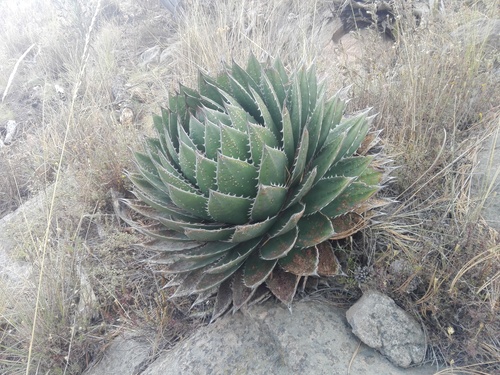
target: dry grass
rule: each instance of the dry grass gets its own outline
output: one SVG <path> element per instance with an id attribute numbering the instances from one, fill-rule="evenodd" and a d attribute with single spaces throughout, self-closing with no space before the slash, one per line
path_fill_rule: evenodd
<path id="1" fill-rule="evenodd" d="M 177 20 L 154 3 L 102 1 L 97 16 L 93 18 L 98 2 L 43 0 L 30 5 L 4 4 L 0 58 L 0 92 L 9 91 L 0 107 L 0 134 L 5 121 L 14 118 L 21 126 L 13 144 L 0 150 L 0 217 L 55 182 L 57 186 L 46 207 L 17 224 L 14 235 L 16 258 L 34 266 L 22 301 L 9 298 L 7 285 L 0 284 L 0 373 L 78 373 L 98 357 L 106 343 L 123 325 L 148 329 L 157 349 L 176 341 L 181 333 L 197 323 L 182 316 L 183 306 L 174 307 L 167 301 L 168 291 L 162 290 L 161 274 L 142 261 L 148 257 L 131 244 L 140 242 L 114 219 L 109 189 L 126 194 L 129 187 L 123 177 L 123 170 L 133 168 L 129 149 L 138 149 L 142 135 L 152 132 L 150 115 L 180 83 L 193 86 L 200 68 L 214 74 L 224 62 L 244 62 L 251 52 L 261 59 L 280 56 L 289 67 L 314 61 L 332 91 L 352 84 L 350 111 L 373 106 L 386 151 L 399 167 L 384 194 L 399 201 L 388 208 L 385 218 L 344 246 L 347 274 L 351 275 L 358 266 L 374 267 L 369 286 L 384 291 L 424 324 L 432 347 L 428 357 L 460 367 L 461 371 L 480 374 L 498 370 L 500 361 L 500 305 L 499 235 L 481 220 L 480 211 L 493 185 L 485 183 L 483 189 L 477 189 L 477 155 L 484 138 L 498 130 L 499 107 L 498 59 L 472 30 L 462 39 L 449 34 L 476 18 L 499 18 L 498 1 L 444 1 L 446 14 L 435 13 L 418 27 L 406 8 L 397 9 L 400 21 L 396 43 L 380 42 L 378 35 L 372 31 L 358 36 L 366 43 L 357 60 L 338 58 L 342 46 L 327 43 L 332 31 L 327 21 L 333 14 L 330 2 L 318 0 L 300 1 L 186 1 L 187 6 Z M 142 52 L 159 45 L 164 60 L 144 63 Z M 342 281 L 353 295 L 360 292 L 351 276 Z M 124 107 L 135 113 L 131 122 L 119 121 Z M 34 44 L 29 53 L 16 65 L 23 53 Z"/>

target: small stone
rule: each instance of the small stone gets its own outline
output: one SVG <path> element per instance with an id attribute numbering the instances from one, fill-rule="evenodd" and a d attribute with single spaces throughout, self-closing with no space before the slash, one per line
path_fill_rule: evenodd
<path id="1" fill-rule="evenodd" d="M 424 333 L 420 325 L 402 309 L 398 307 L 392 299 L 376 291 L 368 291 L 346 312 L 347 319 L 352 328 L 352 332 L 363 342 L 367 345 L 377 350 L 395 364 L 401 367 L 407 368 L 415 364 L 419 364 L 423 361 L 426 351 L 426 342 Z"/>
<path id="2" fill-rule="evenodd" d="M 124 107 L 121 111 L 119 120 L 121 124 L 128 127 L 133 125 L 134 115 L 134 113 L 132 109 L 128 107 Z"/>
<path id="3" fill-rule="evenodd" d="M 146 50 L 142 53 L 140 57 L 141 61 L 140 65 L 141 67 L 145 67 L 150 64 L 153 63 L 157 63 L 159 59 L 160 53 L 161 50 L 159 45 L 156 45 Z"/>
<path id="4" fill-rule="evenodd" d="M 17 127 L 18 125 L 16 121 L 14 120 L 10 120 L 7 122 L 6 129 L 6 134 L 5 138 L 3 142 L 6 145 L 11 144 L 16 133 Z"/>

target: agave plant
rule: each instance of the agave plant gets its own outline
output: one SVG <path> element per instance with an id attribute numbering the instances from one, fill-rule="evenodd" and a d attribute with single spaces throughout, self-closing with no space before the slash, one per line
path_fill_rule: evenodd
<path id="1" fill-rule="evenodd" d="M 123 216 L 131 225 L 152 238 L 145 246 L 158 252 L 153 261 L 165 264 L 164 272 L 177 274 L 169 285 L 177 286 L 174 296 L 197 294 L 199 302 L 216 294 L 214 317 L 219 316 L 232 305 L 235 311 L 266 289 L 287 305 L 291 303 L 301 277 L 338 275 L 341 271 L 330 240 L 347 237 L 365 225 L 366 213 L 378 204 L 369 200 L 380 188 L 384 171 L 376 165 L 376 155 L 366 155 L 377 136 L 369 131 L 371 119 L 366 112 L 344 118 L 345 102 L 338 95 L 326 99 L 324 85 L 318 82 L 314 67 L 300 69 L 289 75 L 279 59 L 272 63 L 262 64 L 252 55 L 245 70 L 235 62 L 214 79 L 200 72 L 197 91 L 181 85 L 179 92 L 169 98 L 168 108 L 153 117 L 158 136 L 145 141 L 145 152 L 135 154 L 138 172 L 129 174 L 137 199 L 123 201 L 134 212 L 140 214 L 141 220 Z"/>

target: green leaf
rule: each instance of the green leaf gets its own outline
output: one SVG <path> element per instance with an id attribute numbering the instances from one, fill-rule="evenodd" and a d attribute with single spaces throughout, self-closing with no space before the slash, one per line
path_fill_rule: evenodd
<path id="1" fill-rule="evenodd" d="M 353 177 L 357 177 L 364 173 L 374 158 L 373 156 L 356 156 L 352 157 L 343 158 L 333 165 L 331 167 L 325 175 L 325 178 L 337 176 Z"/>
<path id="2" fill-rule="evenodd" d="M 299 83 L 296 79 L 293 80 L 291 85 L 290 108 L 290 116 L 292 124 L 293 133 L 294 139 L 299 139 L 303 129 L 302 124 L 302 105 L 300 93 L 300 88 Z"/>
<path id="3" fill-rule="evenodd" d="M 170 197 L 173 203 L 185 211 L 194 215 L 197 217 L 208 220 L 211 218 L 207 213 L 206 209 L 207 209 L 208 200 L 205 196 L 182 190 L 174 186 L 170 185 L 169 186 Z"/>
<path id="4" fill-rule="evenodd" d="M 310 95 L 310 90 L 309 83 L 306 71 L 304 67 L 297 72 L 296 77 L 300 87 L 301 103 L 301 111 L 302 109 L 301 118 L 301 127 L 304 127 L 311 112 L 312 112 L 313 108 L 311 108 Z"/>
<path id="5" fill-rule="evenodd" d="M 180 175 L 171 173 L 160 164 L 159 163 L 155 163 L 157 169 L 161 180 L 165 186 L 171 185 L 176 187 L 182 190 L 187 191 L 194 193 L 197 192 L 190 182 L 185 179 Z M 168 187 L 167 190 L 168 192 Z"/>
<path id="6" fill-rule="evenodd" d="M 368 199 L 377 192 L 381 188 L 378 186 L 370 186 L 360 182 L 353 182 L 331 203 L 321 210 L 322 213 L 332 218 L 350 211 L 360 204 Z"/>
<path id="7" fill-rule="evenodd" d="M 299 145 L 297 147 L 297 152 L 292 170 L 292 175 L 290 181 L 290 185 L 293 186 L 302 179 L 307 159 L 306 156 L 307 156 L 309 141 L 309 132 L 304 128 Z"/>
<path id="8" fill-rule="evenodd" d="M 305 127 L 309 132 L 309 144 L 307 158 L 308 161 L 312 159 L 316 153 L 320 135 L 321 135 L 322 118 L 323 118 L 324 103 L 321 97 L 320 101 L 314 110 Z"/>
<path id="9" fill-rule="evenodd" d="M 183 210 L 177 206 L 173 204 L 169 196 L 158 192 L 156 189 L 151 187 L 151 185 L 142 179 L 135 176 L 129 175 L 128 177 L 133 183 L 136 188 L 133 192 L 136 197 L 160 212 L 163 214 L 176 215 L 177 217 L 181 217 L 192 218 L 193 215 Z"/>
<path id="10" fill-rule="evenodd" d="M 251 224 L 247 224 L 236 226 L 234 234 L 229 241 L 236 243 L 248 241 L 254 238 L 263 236 L 273 225 L 276 221 L 276 218 L 270 218 L 270 219 L 255 223 Z"/>
<path id="11" fill-rule="evenodd" d="M 195 150 L 182 141 L 179 141 L 179 162 L 182 173 L 191 183 L 196 184 L 195 172 L 196 164 L 196 154 Z"/>
<path id="12" fill-rule="evenodd" d="M 279 108 L 283 108 L 285 105 L 287 93 L 285 88 L 284 83 L 280 74 L 277 70 L 272 69 L 268 69 L 264 72 L 266 72 L 268 78 L 273 88 L 275 93 L 278 100 Z"/>
<path id="13" fill-rule="evenodd" d="M 196 161 L 195 176 L 197 185 L 203 194 L 208 195 L 210 190 L 216 190 L 217 185 L 216 181 L 216 177 L 217 163 L 214 161 L 205 157 L 198 153 L 196 155 Z"/>
<path id="14" fill-rule="evenodd" d="M 229 75 L 229 81 L 231 85 L 231 91 L 233 95 L 238 102 L 242 107 L 248 113 L 259 122 L 263 122 L 258 106 L 255 100 L 247 89 L 242 86 L 233 76 Z"/>
<path id="15" fill-rule="evenodd" d="M 151 241 L 141 244 L 143 247 L 153 251 L 177 253 L 181 251 L 183 252 L 190 251 L 195 248 L 199 248 L 199 243 L 195 241 L 183 241 L 161 240 L 156 239 Z"/>
<path id="16" fill-rule="evenodd" d="M 214 274 L 210 274 L 206 272 L 202 277 L 196 286 L 196 293 L 203 291 L 208 290 L 217 286 L 230 277 L 236 272 L 241 265 L 241 263 L 238 263 L 220 273 Z"/>
<path id="17" fill-rule="evenodd" d="M 169 97 L 169 103 L 170 109 L 162 109 L 162 116 L 164 124 L 168 125 L 166 138 L 170 140 L 176 150 L 178 147 L 178 142 L 177 144 L 178 136 L 178 131 L 177 127 L 178 123 L 178 116 L 174 109 L 172 109 L 173 106 L 176 107 L 178 102 L 181 98 L 173 96 Z"/>
<path id="18" fill-rule="evenodd" d="M 232 279 L 232 283 L 233 311 L 237 311 L 244 305 L 249 302 L 256 292 L 257 288 L 252 289 L 245 286 L 243 282 L 243 267 L 240 267 L 235 273 Z"/>
<path id="19" fill-rule="evenodd" d="M 318 149 L 321 149 L 324 145 L 328 136 L 329 132 L 335 128 L 339 123 L 341 119 L 344 112 L 345 106 L 345 102 L 338 97 L 334 97 L 326 102 L 325 105 L 322 123 L 320 136 L 318 142 Z"/>
<path id="20" fill-rule="evenodd" d="M 291 195 L 289 196 L 288 201 L 285 208 L 289 208 L 299 202 L 310 190 L 314 184 L 316 177 L 317 173 L 317 169 L 315 167 L 313 170 L 309 171 L 299 185 L 293 190 Z"/>
<path id="21" fill-rule="evenodd" d="M 181 176 L 181 175 L 177 168 L 170 158 L 169 158 L 164 154 L 159 152 L 158 157 L 159 161 L 162 166 L 169 172 L 177 176 Z"/>
<path id="22" fill-rule="evenodd" d="M 260 251 L 260 255 L 262 259 L 267 260 L 272 260 L 281 258 L 285 256 L 291 251 L 295 244 L 298 237 L 298 228 L 296 227 L 292 230 L 291 230 L 284 234 L 270 239 L 261 246 Z"/>
<path id="23" fill-rule="evenodd" d="M 280 210 L 285 200 L 288 189 L 280 186 L 271 186 L 259 184 L 256 198 L 252 207 L 250 215 L 252 221 L 261 221 L 276 215 Z"/>
<path id="24" fill-rule="evenodd" d="M 272 148 L 275 148 L 279 146 L 279 142 L 274 135 L 269 129 L 259 125 L 248 123 L 247 125 L 250 147 L 250 152 L 253 164 L 256 166 L 259 166 L 261 162 L 264 145 L 267 145 Z"/>
<path id="25" fill-rule="evenodd" d="M 192 219 L 186 220 L 182 220 L 174 216 L 170 215 L 172 217 L 168 217 L 162 216 L 163 217 L 157 216 L 155 219 L 167 228 L 180 232 L 184 232 L 186 228 L 197 228 L 213 230 L 218 230 L 224 227 L 226 225 L 219 223 L 202 223 L 199 221 L 203 219 L 198 219 L 198 221 Z"/>
<path id="26" fill-rule="evenodd" d="M 196 286 L 205 273 L 205 271 L 210 265 L 197 269 L 186 274 L 181 274 L 182 278 L 177 288 L 171 298 L 180 297 L 190 295 L 196 292 Z"/>
<path id="27" fill-rule="evenodd" d="M 146 160 L 144 158 L 140 165 L 139 162 L 142 158 L 143 155 L 136 153 L 136 161 L 138 165 L 138 169 L 143 180 L 148 182 L 149 186 L 150 186 L 156 190 L 161 194 L 168 197 L 169 193 L 168 190 L 160 178 L 156 169 L 149 169 L 149 165 L 154 165 L 151 159 L 147 158 L 147 166 L 145 162 Z M 140 160 L 138 155 L 142 155 Z M 137 178 L 137 175 L 133 175 L 133 177 Z"/>
<path id="28" fill-rule="evenodd" d="M 258 175 L 258 183 L 264 185 L 285 185 L 287 174 L 287 167 L 288 161 L 285 153 L 280 150 L 272 148 L 266 145 L 263 150 L 263 153 Z"/>
<path id="29" fill-rule="evenodd" d="M 305 212 L 306 215 L 314 213 L 320 210 L 329 204 L 341 194 L 354 179 L 351 177 L 342 177 L 338 176 L 319 180 L 310 191 L 301 201 L 306 205 Z"/>
<path id="30" fill-rule="evenodd" d="M 192 258 L 205 257 L 218 254 L 224 253 L 236 246 L 236 244 L 224 242 L 209 242 L 197 247 L 183 251 L 181 256 L 187 258 Z"/>
<path id="31" fill-rule="evenodd" d="M 282 235 L 290 231 L 296 227 L 298 222 L 303 215 L 305 210 L 305 205 L 298 203 L 294 205 L 281 212 L 275 224 L 268 233 L 269 237 L 271 238 Z"/>
<path id="32" fill-rule="evenodd" d="M 254 90 L 258 90 L 258 82 L 260 81 L 254 81 L 252 77 L 240 66 L 233 60 L 233 63 L 231 67 L 231 73 L 234 78 L 240 83 L 240 85 L 246 89 L 253 88 Z"/>
<path id="33" fill-rule="evenodd" d="M 275 125 L 280 130 L 282 126 L 282 106 L 275 91 L 273 86 L 267 74 L 262 74 L 260 82 L 262 97 L 271 116 Z"/>
<path id="34" fill-rule="evenodd" d="M 357 180 L 357 182 L 361 182 L 366 184 L 367 185 L 376 185 L 380 184 L 383 178 L 383 172 L 379 171 L 374 168 L 368 168 L 361 174 Z"/>
<path id="35" fill-rule="evenodd" d="M 333 226 L 330 219 L 322 213 L 316 213 L 312 215 L 302 217 L 298 223 L 299 235 L 296 245 L 298 247 L 304 248 L 317 245 L 317 244 L 322 242 L 333 236 L 335 233 Z"/>
<path id="36" fill-rule="evenodd" d="M 225 254 L 218 254 L 214 255 L 209 255 L 203 258 L 184 258 L 164 267 L 162 267 L 162 272 L 169 273 L 178 273 L 192 271 L 203 267 L 211 264 L 219 260 Z M 155 263 L 160 263 L 157 261 L 152 261 Z"/>
<path id="37" fill-rule="evenodd" d="M 249 220 L 249 213 L 253 200 L 247 198 L 234 196 L 214 191 L 210 191 L 210 194 L 208 204 L 208 211 L 210 215 L 214 220 L 219 222 L 239 225 L 247 223 Z"/>
<path id="38" fill-rule="evenodd" d="M 261 238 L 257 238 L 246 242 L 240 243 L 235 247 L 231 249 L 229 253 L 216 264 L 206 272 L 209 274 L 217 274 L 225 271 L 233 267 L 242 263 L 254 250 L 260 242 Z"/>
<path id="39" fill-rule="evenodd" d="M 228 113 L 230 117 L 232 122 L 232 126 L 239 131 L 246 132 L 247 128 L 248 121 L 248 113 L 243 109 L 241 107 L 230 104 L 226 104 L 225 106 Z"/>
<path id="40" fill-rule="evenodd" d="M 262 70 L 262 66 L 261 65 L 253 53 L 251 53 L 247 64 L 247 68 L 246 70 L 248 74 L 252 79 L 255 83 L 257 83 L 261 81 Z"/>
<path id="41" fill-rule="evenodd" d="M 205 125 L 200 122 L 196 117 L 190 115 L 189 126 L 189 136 L 192 141 L 196 146 L 197 148 L 203 152 L 205 151 Z"/>
<path id="42" fill-rule="evenodd" d="M 326 144 L 316 157 L 316 158 L 311 161 L 311 168 L 316 168 L 317 170 L 315 181 L 316 182 L 323 177 L 328 170 L 338 157 L 342 146 L 345 139 L 345 134 L 340 134 L 339 136 L 333 139 L 330 143 Z"/>
<path id="43" fill-rule="evenodd" d="M 280 139 L 280 134 L 279 125 L 275 123 L 275 122 L 268 109 L 265 103 L 258 93 L 254 89 L 250 89 L 253 96 L 257 104 L 260 116 L 259 116 L 262 120 L 261 124 L 270 130 L 274 134 L 276 138 Z"/>
<path id="44" fill-rule="evenodd" d="M 346 138 L 346 142 L 343 146 L 341 153 L 342 157 L 348 157 L 353 155 L 356 150 L 357 150 L 368 133 L 370 125 L 370 122 L 367 118 L 365 113 L 359 115 L 359 120 L 355 126 L 351 127 L 348 133 Z"/>
<path id="45" fill-rule="evenodd" d="M 282 121 L 283 125 L 282 129 L 283 137 L 283 148 L 287 157 L 289 164 L 291 164 L 294 159 L 295 153 L 295 145 L 293 136 L 293 132 L 292 125 L 289 112 L 286 106 L 283 111 L 283 117 Z"/>
<path id="46" fill-rule="evenodd" d="M 161 137 L 165 135 L 165 130 L 162 117 L 155 114 L 152 115 L 153 119 L 153 124 L 157 132 L 160 136 Z"/>
<path id="47" fill-rule="evenodd" d="M 309 90 L 309 99 L 310 111 L 312 112 L 313 108 L 315 108 L 317 104 L 318 92 L 318 85 L 315 65 L 314 64 L 307 70 L 306 74 Z M 319 97 L 319 101 L 323 101 L 321 97 Z"/>
<path id="48" fill-rule="evenodd" d="M 256 194 L 258 171 L 253 165 L 241 160 L 232 158 L 221 154 L 219 154 L 217 162 L 217 181 L 218 191 L 225 194 L 229 194 L 248 197 L 254 197 Z"/>
<path id="49" fill-rule="evenodd" d="M 317 272 L 319 261 L 319 256 L 318 249 L 314 246 L 306 248 L 302 248 L 296 247 L 291 251 L 283 258 L 279 259 L 278 264 L 286 271 L 298 276 L 317 276 Z"/>
<path id="50" fill-rule="evenodd" d="M 274 268 L 278 260 L 265 260 L 261 258 L 259 252 L 255 251 L 248 257 L 244 265 L 243 272 L 243 281 L 244 285 L 250 288 L 256 288 L 265 281 Z"/>
<path id="51" fill-rule="evenodd" d="M 219 90 L 220 86 L 210 77 L 204 74 L 200 70 L 198 78 L 198 87 L 201 95 L 212 100 L 222 106 L 223 102 L 221 95 L 219 94 Z"/>
<path id="52" fill-rule="evenodd" d="M 248 135 L 245 133 L 236 129 L 223 125 L 222 124 L 220 128 L 221 136 L 221 151 L 223 155 L 236 159 L 247 161 L 250 156 L 249 149 L 249 144 Z"/>
<path id="53" fill-rule="evenodd" d="M 215 124 L 217 125 L 222 124 L 229 126 L 231 126 L 231 120 L 229 115 L 220 111 L 207 108 L 203 108 L 202 112 L 201 112 L 204 117 L 205 121 L 210 121 Z"/>
<path id="54" fill-rule="evenodd" d="M 210 228 L 209 229 L 203 228 L 187 228 L 186 226 L 184 232 L 189 239 L 202 242 L 209 241 L 226 241 L 231 238 L 235 231 L 234 227 L 216 229 Z"/>
<path id="55" fill-rule="evenodd" d="M 135 152 L 134 154 L 137 165 L 139 170 L 142 171 L 148 172 L 148 174 L 153 174 L 153 175 L 157 173 L 156 168 L 153 162 L 149 156 L 145 154 L 139 152 Z"/>
<path id="56" fill-rule="evenodd" d="M 285 87 L 288 83 L 288 76 L 286 72 L 285 68 L 281 60 L 281 59 L 278 58 L 274 60 L 273 67 L 279 74 L 280 77 L 283 85 Z"/>
<path id="57" fill-rule="evenodd" d="M 216 160 L 218 151 L 219 151 L 221 145 L 220 134 L 220 128 L 215 124 L 209 121 L 205 121 L 205 156 L 210 159 Z"/>

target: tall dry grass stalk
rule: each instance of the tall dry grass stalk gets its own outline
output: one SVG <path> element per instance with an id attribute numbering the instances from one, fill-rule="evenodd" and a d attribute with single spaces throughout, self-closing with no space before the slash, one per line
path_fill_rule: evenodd
<path id="1" fill-rule="evenodd" d="M 61 145 L 62 148 L 60 154 L 58 166 L 55 176 L 55 181 L 53 187 L 53 192 L 50 200 L 47 218 L 47 224 L 44 237 L 40 246 L 41 259 L 40 260 L 40 269 L 37 288 L 31 335 L 28 351 L 26 371 L 26 375 L 30 375 L 32 353 L 35 340 L 42 287 L 44 280 L 45 263 L 50 236 L 52 228 L 53 211 L 55 206 L 55 201 L 60 180 L 62 176 L 62 169 L 68 137 L 73 124 L 74 109 L 79 89 L 81 85 L 86 69 L 89 56 L 90 41 L 91 35 L 95 25 L 96 18 L 99 12 L 101 0 L 98 0 L 89 28 L 86 35 L 84 47 L 81 59 L 79 73 L 74 84 L 68 116 L 64 135 L 64 139 Z M 64 374 L 66 373 L 67 365 L 64 370 Z M 69 347 L 71 351 L 71 341 Z"/>

